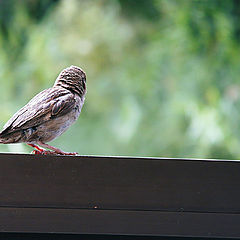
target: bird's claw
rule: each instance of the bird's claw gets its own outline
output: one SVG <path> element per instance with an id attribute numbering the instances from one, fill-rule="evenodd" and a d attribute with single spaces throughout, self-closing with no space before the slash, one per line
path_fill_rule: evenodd
<path id="1" fill-rule="evenodd" d="M 73 153 L 69 152 L 60 152 L 62 153 L 58 153 L 56 154 L 65 155 L 70 155 L 75 156 L 79 154 L 76 152 L 71 152 Z"/>
<path id="2" fill-rule="evenodd" d="M 37 154 L 42 154 L 42 152 L 37 150 L 34 150 L 30 153 L 32 154 L 39 155 Z"/>

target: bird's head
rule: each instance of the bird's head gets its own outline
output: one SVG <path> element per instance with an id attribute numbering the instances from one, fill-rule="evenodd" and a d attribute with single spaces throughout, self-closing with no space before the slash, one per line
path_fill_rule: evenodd
<path id="1" fill-rule="evenodd" d="M 73 66 L 68 67 L 61 71 L 55 82 L 54 86 L 60 86 L 69 90 L 81 96 L 85 95 L 86 91 L 86 75 L 84 71 L 80 68 L 72 65 Z"/>

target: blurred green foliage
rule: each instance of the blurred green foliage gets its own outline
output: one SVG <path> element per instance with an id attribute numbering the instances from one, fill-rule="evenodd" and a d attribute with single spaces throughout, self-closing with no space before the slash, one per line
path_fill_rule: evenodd
<path id="1" fill-rule="evenodd" d="M 1 0 L 0 5 L 0 127 L 22 106 L 38 92 L 51 86 L 61 70 L 72 64 L 82 67 L 87 73 L 88 91 L 85 104 L 79 119 L 66 133 L 50 144 L 68 151 L 77 151 L 81 154 L 90 155 L 123 155 L 169 157 L 219 158 L 234 159 L 240 158 L 240 86 L 239 82 L 240 66 L 240 0 L 191 0 L 58 0 L 26 0 L 22 1 L 12 0 Z M 29 152 L 30 148 L 21 143 L 11 145 L 0 145 L 0 151 L 11 152 Z"/>

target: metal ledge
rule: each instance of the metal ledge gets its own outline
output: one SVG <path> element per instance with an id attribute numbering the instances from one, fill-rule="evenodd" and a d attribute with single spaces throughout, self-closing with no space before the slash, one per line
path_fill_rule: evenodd
<path id="1" fill-rule="evenodd" d="M 70 233 L 85 234 L 145 235 L 158 236 L 200 237 L 231 237 L 240 238 L 240 161 L 180 159 L 163 159 L 116 157 L 60 156 L 48 156 L 17 154 L 0 154 L 0 232 Z"/>

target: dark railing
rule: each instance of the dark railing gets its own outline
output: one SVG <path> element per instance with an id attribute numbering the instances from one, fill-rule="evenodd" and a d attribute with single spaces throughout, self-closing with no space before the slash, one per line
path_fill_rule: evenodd
<path id="1" fill-rule="evenodd" d="M 63 156 L 49 156 L 18 154 L 0 154 L 0 233 L 59 233 L 130 235 L 159 236 L 200 237 L 240 237 L 240 161 L 220 160 L 166 159 L 115 157 Z"/>

